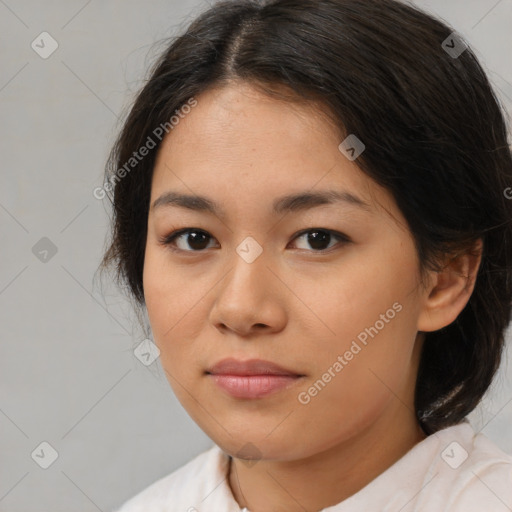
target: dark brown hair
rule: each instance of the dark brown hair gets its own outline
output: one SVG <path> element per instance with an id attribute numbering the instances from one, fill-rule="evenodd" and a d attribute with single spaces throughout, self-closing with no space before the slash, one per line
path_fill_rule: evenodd
<path id="1" fill-rule="evenodd" d="M 174 37 L 153 68 L 149 79 L 138 95 L 110 155 L 106 171 L 106 186 L 112 184 L 113 217 L 111 243 L 103 261 L 103 268 L 115 267 L 119 284 L 124 284 L 143 308 L 144 304 L 142 277 L 152 173 L 160 141 L 155 133 L 180 111 L 181 106 L 208 89 L 241 79 L 277 97 L 276 88 L 289 90 L 295 101 L 320 100 L 345 135 L 356 134 L 367 148 L 357 160 L 360 170 L 391 192 L 414 237 L 423 277 L 425 269 L 437 269 L 441 257 L 470 249 L 479 237 L 485 243 L 473 295 L 453 324 L 426 334 L 417 380 L 415 406 L 418 420 L 427 434 L 460 422 L 474 409 L 490 385 L 500 363 L 505 330 L 511 319 L 512 283 L 512 203 L 505 192 L 512 184 L 512 162 L 503 110 L 473 52 L 448 25 L 407 4 L 391 0 L 244 0 L 219 2 L 195 19 L 183 35 Z M 151 137 L 156 146 L 127 170 L 126 163 Z"/>

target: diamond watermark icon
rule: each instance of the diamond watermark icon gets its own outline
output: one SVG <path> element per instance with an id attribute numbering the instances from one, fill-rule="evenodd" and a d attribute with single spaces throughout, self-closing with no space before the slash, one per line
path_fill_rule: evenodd
<path id="1" fill-rule="evenodd" d="M 49 33 L 44 31 L 40 34 L 32 41 L 31 46 L 34 51 L 43 59 L 47 59 L 56 51 L 59 46 L 57 42 Z"/>
<path id="2" fill-rule="evenodd" d="M 457 59 L 468 47 L 466 43 L 456 32 L 452 32 L 442 43 L 442 47 L 453 59 Z"/>
<path id="3" fill-rule="evenodd" d="M 136 347 L 134 351 L 134 355 L 146 366 L 150 365 L 160 356 L 160 351 L 158 347 L 149 339 L 145 339 Z"/>
<path id="4" fill-rule="evenodd" d="M 47 441 L 43 441 L 35 448 L 31 454 L 32 459 L 38 464 L 41 468 L 46 469 L 52 465 L 58 457 L 58 453 Z"/>
<path id="5" fill-rule="evenodd" d="M 236 457 L 240 459 L 243 463 L 249 467 L 253 466 L 262 458 L 262 454 L 260 450 L 252 443 L 248 442 L 236 453 Z"/>
<path id="6" fill-rule="evenodd" d="M 366 147 L 362 141 L 354 134 L 350 134 L 338 147 L 339 150 L 348 160 L 353 161 L 357 159 L 364 151 Z"/>
<path id="7" fill-rule="evenodd" d="M 468 457 L 468 453 L 458 442 L 454 441 L 444 449 L 441 455 L 442 458 L 451 468 L 456 469 L 461 466 Z"/>
<path id="8" fill-rule="evenodd" d="M 252 263 L 260 256 L 263 251 L 263 249 L 259 243 L 253 238 L 249 236 L 247 237 L 237 246 L 236 251 L 242 259 L 248 263 Z"/>
<path id="9" fill-rule="evenodd" d="M 52 259 L 58 251 L 57 247 L 48 237 L 42 237 L 32 248 L 32 252 L 42 263 L 46 263 Z"/>

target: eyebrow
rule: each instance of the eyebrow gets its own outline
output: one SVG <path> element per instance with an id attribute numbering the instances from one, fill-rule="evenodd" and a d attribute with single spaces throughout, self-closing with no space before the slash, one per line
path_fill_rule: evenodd
<path id="1" fill-rule="evenodd" d="M 374 212 L 373 208 L 367 203 L 355 195 L 347 191 L 325 190 L 326 191 L 311 192 L 307 191 L 291 194 L 275 199 L 272 207 L 272 211 L 275 215 L 287 212 L 294 212 L 307 210 L 322 205 L 341 203 L 345 203 L 362 209 L 370 213 Z M 226 213 L 220 204 L 209 198 L 199 195 L 180 194 L 175 192 L 169 191 L 162 195 L 153 202 L 151 209 L 166 206 L 175 206 L 197 211 L 202 211 L 211 213 L 221 218 L 226 217 Z"/>

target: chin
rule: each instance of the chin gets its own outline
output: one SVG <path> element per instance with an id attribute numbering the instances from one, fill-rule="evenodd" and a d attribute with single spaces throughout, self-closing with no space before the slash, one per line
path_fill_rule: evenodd
<path id="1" fill-rule="evenodd" d="M 293 436 L 289 434 L 264 437 L 273 429 L 267 429 L 264 434 L 260 432 L 257 436 L 251 436 L 250 432 L 238 435 L 234 433 L 231 437 L 224 432 L 221 436 L 209 436 L 224 452 L 233 457 L 253 464 L 259 460 L 294 460 L 309 455 L 302 453 L 303 448 L 298 444 Z"/>

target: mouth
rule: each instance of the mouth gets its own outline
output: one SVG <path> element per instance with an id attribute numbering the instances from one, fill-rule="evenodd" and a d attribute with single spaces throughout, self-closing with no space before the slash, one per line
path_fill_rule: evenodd
<path id="1" fill-rule="evenodd" d="M 215 384 L 232 397 L 244 399 L 251 399 L 264 397 L 289 388 L 302 379 L 306 375 L 285 368 L 274 363 L 267 361 L 254 359 L 247 361 L 241 361 L 229 358 L 221 361 L 207 370 L 205 374 L 210 377 Z"/>

